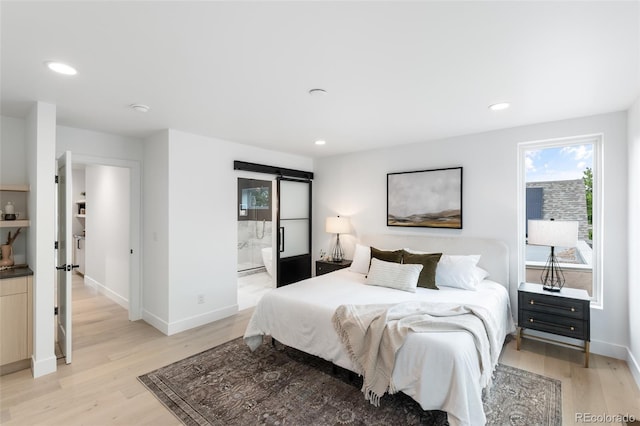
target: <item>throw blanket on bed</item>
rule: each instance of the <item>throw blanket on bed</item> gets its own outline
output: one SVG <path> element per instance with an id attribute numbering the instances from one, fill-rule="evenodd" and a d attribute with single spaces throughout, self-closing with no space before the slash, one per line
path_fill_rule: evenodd
<path id="1" fill-rule="evenodd" d="M 490 384 L 493 370 L 497 363 L 502 343 L 494 316 L 486 309 L 479 306 L 448 304 L 437 304 L 425 302 L 407 302 L 391 305 L 342 305 L 338 307 L 332 319 L 335 328 L 359 373 L 364 377 L 362 390 L 366 399 L 376 406 L 385 392 L 393 393 L 397 392 L 391 379 L 395 361 L 395 354 L 402 346 L 409 331 L 418 332 L 451 331 L 467 331 L 472 334 L 480 359 L 481 381 L 482 389 Z"/>

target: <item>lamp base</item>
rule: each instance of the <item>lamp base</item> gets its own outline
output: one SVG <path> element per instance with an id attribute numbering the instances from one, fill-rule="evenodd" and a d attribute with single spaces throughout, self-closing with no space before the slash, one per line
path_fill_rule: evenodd
<path id="1" fill-rule="evenodd" d="M 344 258 L 344 253 L 340 244 L 339 235 L 340 234 L 336 234 L 336 243 L 332 252 L 331 257 L 331 261 L 334 262 L 341 262 Z"/>
<path id="2" fill-rule="evenodd" d="M 541 282 L 543 286 L 543 290 L 551 292 L 560 292 L 564 285 L 565 281 L 564 275 L 562 270 L 560 267 L 554 252 L 554 247 L 551 245 L 551 251 L 541 275 Z"/>

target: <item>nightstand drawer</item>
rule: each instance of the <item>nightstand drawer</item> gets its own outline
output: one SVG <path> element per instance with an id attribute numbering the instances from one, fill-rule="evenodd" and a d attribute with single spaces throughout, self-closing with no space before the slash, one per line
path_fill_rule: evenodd
<path id="1" fill-rule="evenodd" d="M 316 261 L 316 276 L 322 275 L 342 269 L 347 268 L 351 265 L 352 260 L 344 260 L 339 262 L 323 261 Z"/>
<path id="2" fill-rule="evenodd" d="M 585 309 L 589 309 L 589 304 L 584 301 L 529 293 L 520 293 L 520 302 L 522 309 L 555 315 L 579 319 L 585 319 Z"/>
<path id="3" fill-rule="evenodd" d="M 523 309 L 520 313 L 520 321 L 519 325 L 524 328 L 552 333 L 558 335 L 584 340 L 589 340 L 589 334 L 587 331 L 586 322 L 582 320 L 549 314 Z"/>

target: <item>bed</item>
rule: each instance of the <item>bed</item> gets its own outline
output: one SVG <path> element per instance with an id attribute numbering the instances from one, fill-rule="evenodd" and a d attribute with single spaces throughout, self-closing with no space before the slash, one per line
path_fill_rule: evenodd
<path id="1" fill-rule="evenodd" d="M 412 292 L 381 286 L 367 285 L 367 276 L 353 269 L 343 269 L 273 290 L 265 295 L 256 307 L 245 333 L 245 342 L 253 349 L 262 343 L 263 336 L 268 335 L 286 345 L 322 358 L 351 371 L 359 372 L 332 324 L 334 314 L 340 305 L 392 304 L 413 301 L 424 301 L 442 303 L 455 303 L 480 306 L 491 313 L 500 342 L 510 333 L 515 331 L 510 308 L 508 290 L 508 250 L 505 244 L 497 240 L 393 235 L 371 235 L 362 238 L 359 245 L 390 250 L 403 249 L 427 253 L 443 253 L 449 255 L 481 255 L 477 266 L 487 271 L 488 277 L 477 283 L 475 291 L 438 285 L 439 290 L 419 288 Z M 424 410 L 446 410 L 450 425 L 476 425 L 486 423 L 482 403 L 481 368 L 476 344 L 470 332 L 456 331 L 409 333 L 396 355 L 392 375 L 395 388 L 417 401 Z"/>

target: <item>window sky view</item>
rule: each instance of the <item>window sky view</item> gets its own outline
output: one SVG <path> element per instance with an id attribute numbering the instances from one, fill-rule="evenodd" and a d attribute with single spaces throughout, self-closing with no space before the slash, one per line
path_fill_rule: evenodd
<path id="1" fill-rule="evenodd" d="M 585 168 L 593 168 L 593 144 L 584 144 L 560 147 L 556 147 L 526 151 L 525 156 L 526 178 L 526 182 L 534 182 L 567 180 L 582 179 Z"/>

